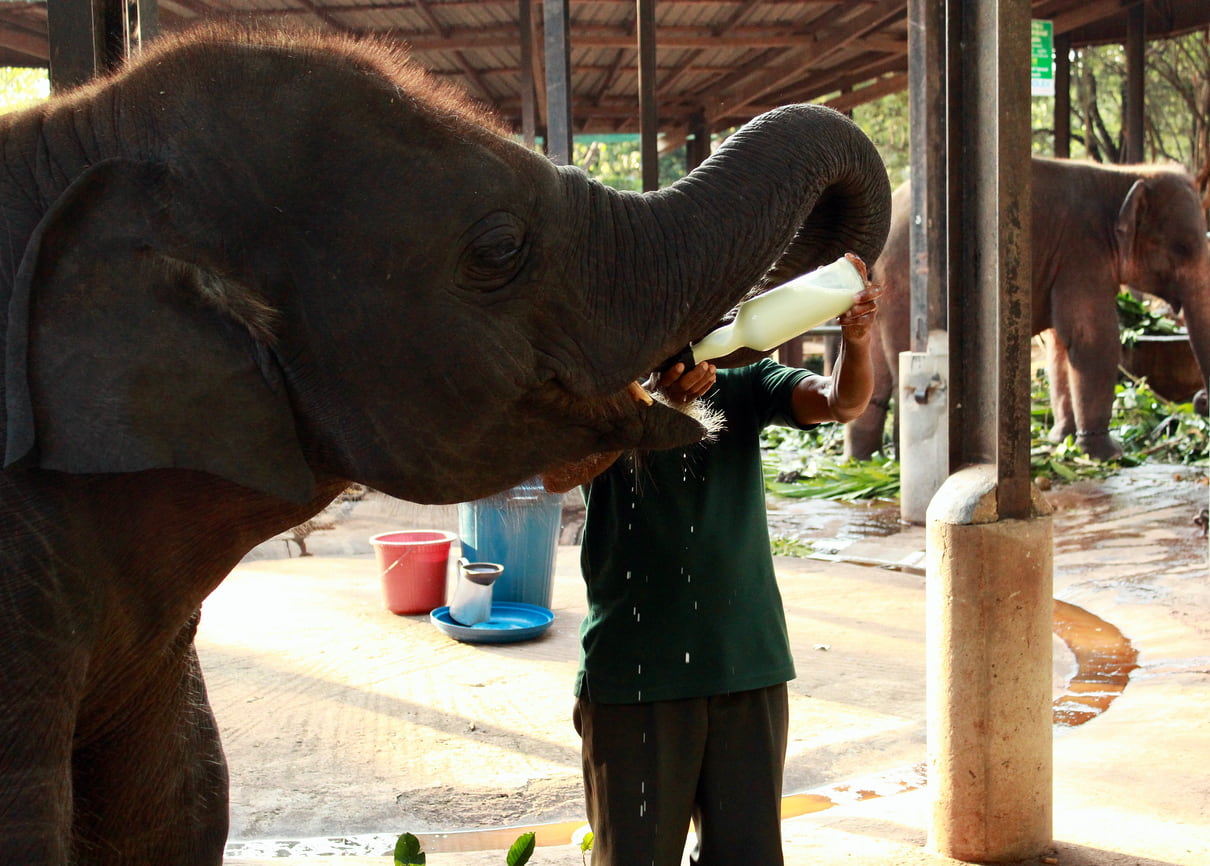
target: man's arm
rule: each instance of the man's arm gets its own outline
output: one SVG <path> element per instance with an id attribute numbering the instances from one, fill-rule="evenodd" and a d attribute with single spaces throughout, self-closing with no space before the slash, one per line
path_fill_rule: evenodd
<path id="1" fill-rule="evenodd" d="M 842 329 L 842 339 L 839 354 L 833 366 L 831 376 L 808 376 L 797 385 L 792 394 L 792 404 L 795 421 L 801 425 L 833 421 L 848 422 L 860 416 L 865 409 L 872 393 L 874 379 L 870 347 L 881 287 L 871 285 L 857 295 L 855 304 L 837 320 Z"/>

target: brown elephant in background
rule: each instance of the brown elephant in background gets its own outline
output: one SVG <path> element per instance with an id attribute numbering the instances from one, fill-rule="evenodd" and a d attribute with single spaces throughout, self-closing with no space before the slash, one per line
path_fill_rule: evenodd
<path id="1" fill-rule="evenodd" d="M 251 548 L 315 514 L 352 480 L 413 502 L 453 502 L 477 498 L 600 451 L 686 445 L 704 434 L 701 424 L 665 406 L 634 399 L 627 386 L 711 328 L 744 294 L 853 252 L 872 261 L 886 237 L 890 190 L 878 153 L 850 120 L 818 105 L 775 109 L 741 129 L 685 180 L 653 194 L 620 193 L 524 148 L 486 116 L 380 45 L 322 36 L 216 29 L 164 41 L 112 77 L 0 120 L 0 289 L 4 468 L 0 475 L 0 860 L 23 864 L 219 864 L 227 830 L 227 770 L 193 642 L 202 602 Z"/>
<path id="2" fill-rule="evenodd" d="M 1071 434 L 1086 453 L 1099 459 L 1111 459 L 1122 452 L 1108 431 L 1121 352 L 1116 296 L 1121 285 L 1162 298 L 1184 315 L 1190 342 L 1204 381 L 1210 366 L 1210 256 L 1205 215 L 1192 178 L 1181 169 L 1146 165 L 1109 166 L 1087 162 L 1034 157 L 1032 179 L 1032 333 L 1050 332 L 1046 341 L 1054 423 L 1049 438 L 1058 443 Z M 882 256 L 873 267 L 873 279 L 884 287 L 873 351 L 877 357 L 875 391 L 867 412 L 846 427 L 846 455 L 865 460 L 882 447 L 886 414 L 891 399 L 904 400 L 898 389 L 898 355 L 910 348 L 910 184 L 903 184 L 893 194 L 891 230 Z"/>

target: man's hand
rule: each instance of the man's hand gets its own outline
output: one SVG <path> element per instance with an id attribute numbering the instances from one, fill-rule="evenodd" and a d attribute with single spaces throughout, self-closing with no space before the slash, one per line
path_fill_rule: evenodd
<path id="1" fill-rule="evenodd" d="M 671 402 L 675 404 L 688 403 L 705 395 L 716 382 L 716 367 L 708 362 L 702 362 L 686 372 L 684 363 L 677 362 L 659 375 L 653 373 L 646 387 L 660 392 Z"/>
<path id="2" fill-rule="evenodd" d="M 868 337 L 875 322 L 877 310 L 877 302 L 883 291 L 881 286 L 867 283 L 867 287 L 857 294 L 853 305 L 847 312 L 838 317 L 837 323 L 842 329 L 842 335 L 845 340 L 856 341 L 862 341 Z"/>

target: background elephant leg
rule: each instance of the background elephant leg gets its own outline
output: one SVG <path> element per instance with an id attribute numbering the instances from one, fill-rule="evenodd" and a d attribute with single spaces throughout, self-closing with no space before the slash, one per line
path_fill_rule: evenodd
<path id="1" fill-rule="evenodd" d="M 1090 456 L 1103 460 L 1116 458 L 1122 454 L 1121 448 L 1109 435 L 1116 380 L 1121 351 L 1116 313 L 1111 307 L 1109 316 L 1097 328 L 1094 323 L 1074 334 L 1068 345 L 1067 352 L 1068 390 L 1075 423 L 1077 444 Z"/>
<path id="2" fill-rule="evenodd" d="M 886 418 L 890 405 L 889 399 L 893 389 L 893 384 L 887 375 L 885 384 L 879 383 L 876 379 L 874 392 L 866 409 L 859 417 L 844 426 L 844 455 L 846 459 L 868 460 L 883 447 Z"/>
<path id="3" fill-rule="evenodd" d="M 844 457 L 860 460 L 869 460 L 883 445 L 886 418 L 896 387 L 897 369 L 887 360 L 880 329 L 874 328 L 871 340 L 870 353 L 874 376 L 873 389 L 870 401 L 863 414 L 844 426 Z M 898 424 L 896 416 L 896 432 L 895 440 L 897 444 Z"/>
<path id="4" fill-rule="evenodd" d="M 1074 437 L 1078 431 L 1072 401 L 1068 354 L 1067 348 L 1052 329 L 1042 333 L 1043 342 L 1046 348 L 1050 398 L 1054 421 L 1048 436 L 1050 442 L 1057 444 L 1063 441 L 1069 435 Z"/>
<path id="5" fill-rule="evenodd" d="M 104 733 L 77 750 L 75 757 L 77 863 L 140 864 L 204 866 L 221 864 L 228 826 L 228 775 L 215 721 L 210 709 L 193 641 L 195 622 L 188 625 L 156 670 L 145 679 Z"/>

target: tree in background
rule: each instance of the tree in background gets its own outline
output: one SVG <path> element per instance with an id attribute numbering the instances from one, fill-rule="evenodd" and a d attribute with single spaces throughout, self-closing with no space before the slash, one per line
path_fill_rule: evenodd
<path id="1" fill-rule="evenodd" d="M 854 107 L 852 114 L 854 121 L 876 146 L 887 168 L 892 187 L 896 187 L 910 178 L 910 147 L 909 96 L 906 90 Z"/>
<path id="2" fill-rule="evenodd" d="M 1210 209 L 1210 30 L 1148 43 L 1145 58 L 1145 160 L 1151 162 L 1177 161 L 1194 175 Z M 1124 139 L 1122 108 L 1126 84 L 1125 52 L 1121 45 L 1108 45 L 1076 50 L 1072 56 L 1072 157 L 1110 163 L 1121 162 Z M 908 177 L 908 103 L 905 91 L 854 108 L 854 120 L 872 138 L 886 163 L 893 185 Z M 1041 155 L 1053 154 L 1053 98 L 1035 97 L 1032 102 L 1033 153 Z"/>
<path id="3" fill-rule="evenodd" d="M 46 99 L 49 93 L 49 82 L 47 70 L 35 68 L 0 67 L 0 113 L 5 113 L 23 107 L 28 104 Z"/>
<path id="4" fill-rule="evenodd" d="M 1146 137 L 1148 147 L 1157 157 L 1174 160 L 1186 166 L 1196 176 L 1205 207 L 1210 211 L 1210 29 L 1180 38 L 1150 45 L 1147 53 L 1148 85 L 1153 79 L 1163 83 L 1155 95 L 1147 94 Z"/>
<path id="5" fill-rule="evenodd" d="M 618 135 L 590 141 L 573 141 L 572 163 L 606 185 L 621 190 L 641 191 L 642 185 L 640 142 L 638 136 L 622 136 Z M 659 155 L 659 185 L 664 188 L 687 173 L 685 149 L 681 147 Z"/>
<path id="6" fill-rule="evenodd" d="M 1210 208 L 1210 29 L 1166 40 L 1148 42 L 1145 54 L 1144 149 L 1147 162 L 1177 162 L 1195 175 L 1206 204 Z M 1124 139 L 1123 109 L 1126 83 L 1126 60 L 1122 45 L 1105 45 L 1078 50 L 1072 54 L 1072 155 L 1108 163 L 1122 162 Z"/>

